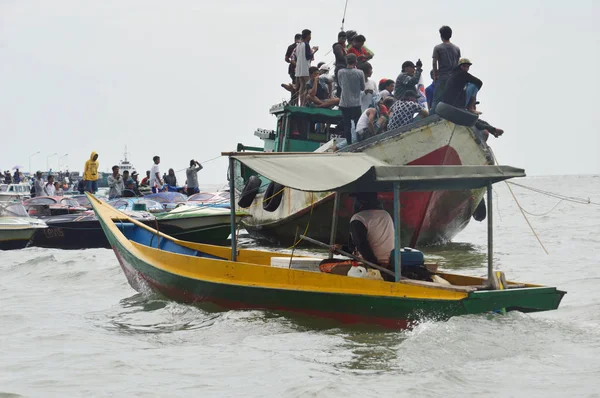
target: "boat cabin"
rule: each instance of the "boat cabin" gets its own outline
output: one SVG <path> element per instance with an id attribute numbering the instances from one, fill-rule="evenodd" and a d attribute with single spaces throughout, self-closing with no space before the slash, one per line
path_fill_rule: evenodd
<path id="1" fill-rule="evenodd" d="M 11 201 L 18 201 L 29 198 L 30 194 L 31 186 L 25 183 L 18 184 L 0 184 L 0 201 L 6 202 Z"/>
<path id="2" fill-rule="evenodd" d="M 247 151 L 266 152 L 312 152 L 333 138 L 342 136 L 342 114 L 340 110 L 336 109 L 304 107 L 293 106 L 284 102 L 272 106 L 269 112 L 277 118 L 276 130 L 258 129 L 253 134 L 263 140 L 263 148 L 248 146 L 238 143 L 237 152 Z M 241 173 L 237 174 L 243 177 L 244 183 L 239 184 L 238 189 L 241 189 L 250 176 L 256 174 L 242 165 L 238 165 L 241 169 Z"/>

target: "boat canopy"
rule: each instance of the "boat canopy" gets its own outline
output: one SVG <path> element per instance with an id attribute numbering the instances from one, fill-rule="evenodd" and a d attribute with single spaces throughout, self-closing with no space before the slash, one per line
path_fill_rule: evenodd
<path id="1" fill-rule="evenodd" d="M 270 113 L 273 114 L 287 113 L 293 116 L 309 119 L 313 121 L 317 121 L 333 123 L 337 123 L 341 121 L 342 115 L 341 111 L 336 109 L 304 107 L 291 106 L 286 104 L 277 104 L 270 109 Z"/>
<path id="2" fill-rule="evenodd" d="M 296 190 L 318 192 L 334 191 L 343 192 L 391 192 L 397 182 L 401 191 L 423 191 L 476 189 L 511 178 L 525 176 L 525 170 L 509 166 L 491 165 L 486 166 L 472 165 L 446 166 L 402 166 L 390 165 L 363 153 L 222 153 L 237 160 L 270 180 Z"/>

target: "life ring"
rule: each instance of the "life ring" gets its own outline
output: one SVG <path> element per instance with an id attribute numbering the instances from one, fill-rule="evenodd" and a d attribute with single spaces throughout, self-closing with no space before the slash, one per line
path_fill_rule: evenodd
<path id="1" fill-rule="evenodd" d="M 238 206 L 242 208 L 247 208 L 251 205 L 255 198 L 261 185 L 261 181 L 259 177 L 253 174 L 248 180 L 242 191 L 240 198 L 238 202 Z"/>
<path id="2" fill-rule="evenodd" d="M 272 181 L 268 186 L 266 190 L 264 195 L 265 199 L 263 202 L 263 210 L 270 212 L 274 212 L 279 206 L 281 202 L 283 196 L 283 192 L 284 186 Z"/>
<path id="3" fill-rule="evenodd" d="M 478 119 L 478 115 L 468 111 L 465 109 L 460 109 L 456 107 L 450 105 L 443 102 L 439 102 L 435 109 L 435 113 L 441 117 L 457 125 L 468 126 L 472 126 L 476 123 Z"/>

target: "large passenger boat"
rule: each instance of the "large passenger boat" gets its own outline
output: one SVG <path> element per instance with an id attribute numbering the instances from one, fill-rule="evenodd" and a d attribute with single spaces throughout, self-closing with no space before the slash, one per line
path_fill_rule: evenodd
<path id="1" fill-rule="evenodd" d="M 477 116 L 444 104 L 437 114 L 340 149 L 339 152 L 361 152 L 391 165 L 494 165 L 493 156 L 480 131 L 474 127 Z M 334 194 L 327 192 L 304 192 L 288 188 L 270 181 L 244 165 L 237 165 L 235 172 L 235 187 L 241 197 L 239 203 L 250 214 L 242 222 L 250 234 L 259 238 L 265 238 L 275 243 L 288 245 L 294 242 L 297 230 L 322 241 L 329 240 L 330 228 L 326 215 L 332 214 Z M 403 192 L 400 198 L 403 244 L 412 247 L 448 242 L 466 226 L 483 199 L 483 189 L 468 190 L 444 190 L 432 192 Z M 289 153 L 334 151 L 338 145 L 342 116 L 339 110 L 291 106 L 285 103 L 271 107 L 270 111 L 277 119 L 276 130 L 259 130 L 254 134 L 263 140 L 263 147 L 249 147 L 238 143 L 238 150 Z M 347 242 L 349 220 L 353 213 L 353 201 L 349 198 L 340 206 L 339 219 L 338 244 Z M 392 195 L 382 192 L 379 197 L 387 211 L 392 212 L 394 205 Z"/>

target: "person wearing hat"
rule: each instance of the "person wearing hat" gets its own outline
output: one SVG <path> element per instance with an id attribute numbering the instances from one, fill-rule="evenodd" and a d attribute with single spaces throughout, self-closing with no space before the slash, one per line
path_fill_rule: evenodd
<path id="1" fill-rule="evenodd" d="M 475 111 L 475 105 L 477 92 L 481 89 L 483 82 L 479 79 L 469 73 L 470 67 L 473 63 L 467 58 L 462 58 L 458 61 L 458 65 L 454 69 L 448 80 L 443 94 L 442 101 L 457 108 L 466 108 L 471 111 Z"/>
<path id="2" fill-rule="evenodd" d="M 466 58 L 462 58 L 458 61 L 458 65 L 453 71 L 446 85 L 442 100 L 446 103 L 455 107 L 468 110 L 468 111 L 480 114 L 476 109 L 476 97 L 483 84 L 481 80 L 469 73 L 472 62 Z M 482 119 L 478 119 L 474 126 L 478 129 L 482 131 L 484 140 L 487 140 L 489 134 L 493 134 L 496 138 L 502 135 L 504 131 L 491 125 Z"/>
<path id="3" fill-rule="evenodd" d="M 323 62 L 322 62 L 318 64 L 319 77 L 319 81 L 326 85 L 328 88 L 329 93 L 329 97 L 331 97 L 333 93 L 333 84 L 334 78 L 333 76 L 329 74 L 330 68 L 328 65 Z"/>
<path id="4" fill-rule="evenodd" d="M 404 92 L 409 90 L 413 91 L 416 90 L 416 86 L 421 76 L 422 70 L 422 63 L 420 58 L 415 65 L 412 61 L 405 61 L 402 65 L 402 70 L 401 74 L 397 78 L 395 84 L 394 97 L 398 100 L 402 99 Z"/>
<path id="5" fill-rule="evenodd" d="M 419 105 L 417 100 L 418 96 L 415 90 L 409 90 L 404 92 L 403 97 L 399 100 L 395 102 L 390 110 L 392 114 L 388 123 L 387 131 L 392 130 L 402 127 L 414 121 L 414 115 L 418 113 L 418 117 L 426 117 L 429 115 L 428 111 L 424 109 Z"/>
<path id="6" fill-rule="evenodd" d="M 442 42 L 434 47 L 432 58 L 432 78 L 435 83 L 435 89 L 433 93 L 432 105 L 431 108 L 433 114 L 436 104 L 442 100 L 444 91 L 449 78 L 461 57 L 461 52 L 459 47 L 450 42 L 452 35 L 452 29 L 448 26 L 442 26 L 439 31 Z"/>
<path id="7" fill-rule="evenodd" d="M 395 83 L 393 80 L 384 78 L 379 81 L 379 85 L 378 86 L 379 90 L 379 94 L 382 99 L 384 99 L 387 97 L 391 96 L 394 91 Z"/>

